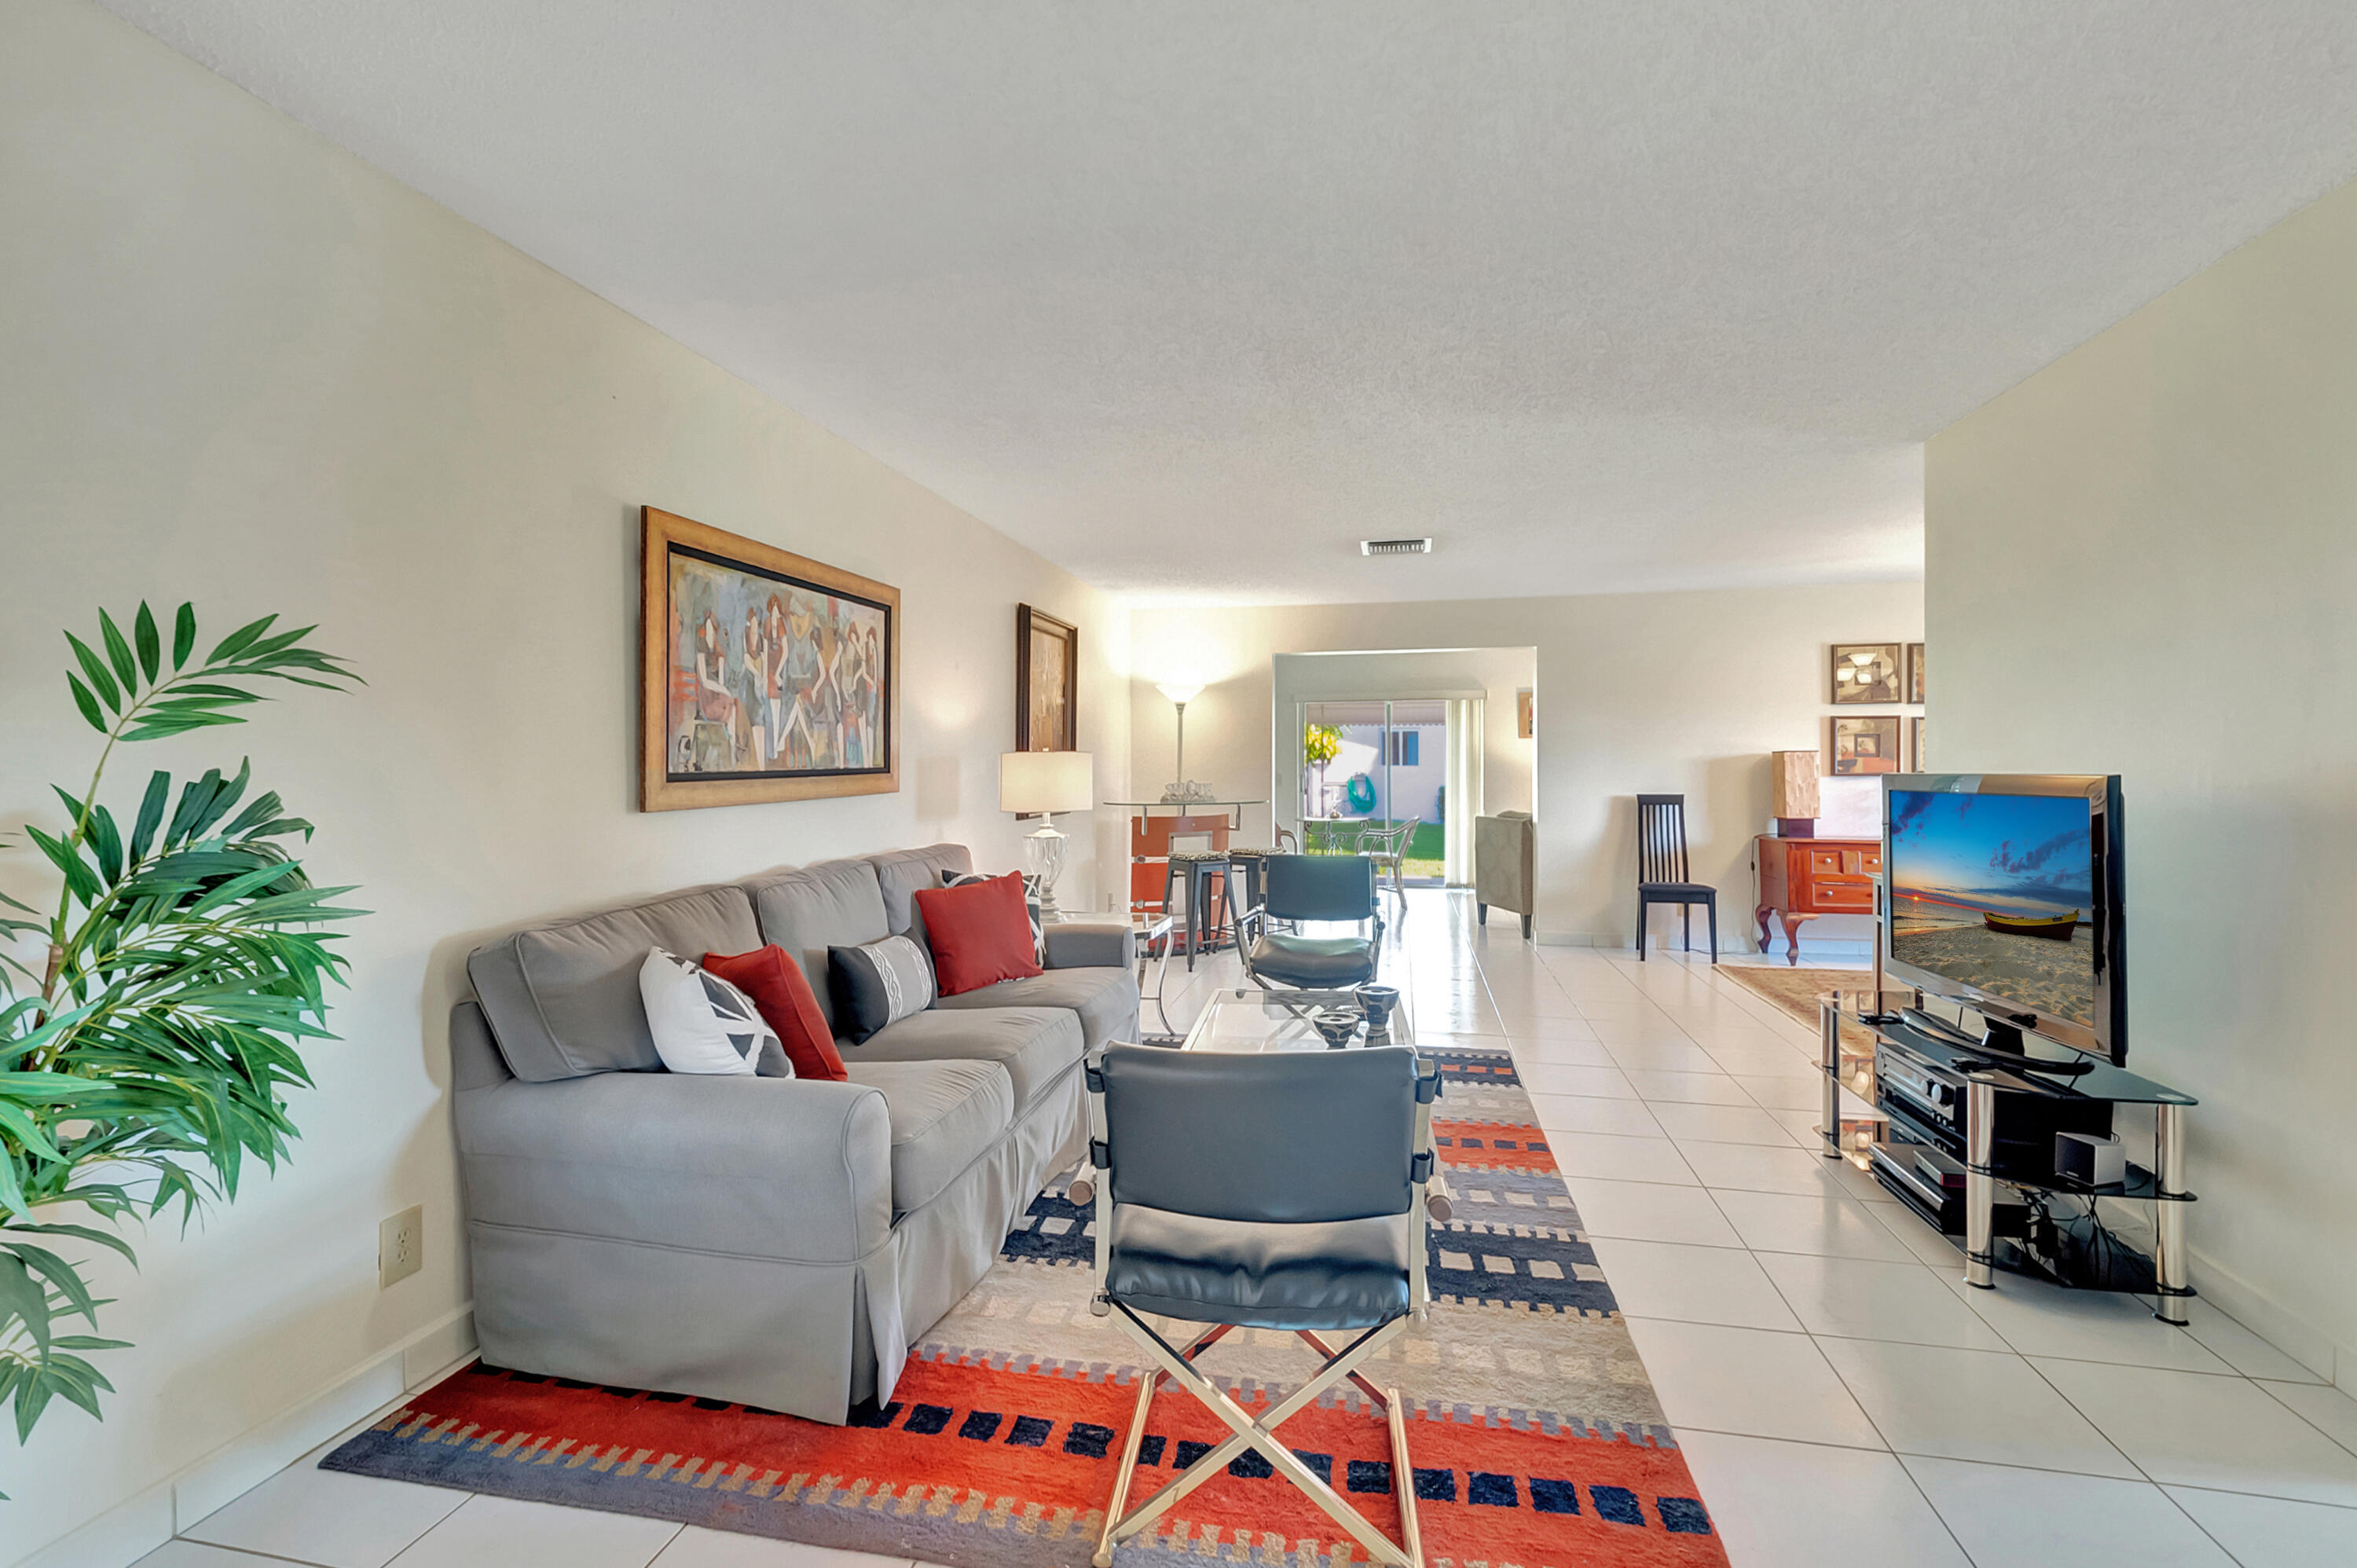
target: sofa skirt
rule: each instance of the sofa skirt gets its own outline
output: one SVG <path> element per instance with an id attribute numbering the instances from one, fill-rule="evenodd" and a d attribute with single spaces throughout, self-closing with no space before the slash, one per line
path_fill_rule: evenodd
<path id="1" fill-rule="evenodd" d="M 1082 1074 L 1077 1063 L 1047 1087 L 1004 1136 L 923 1208 L 896 1217 L 888 1238 L 869 1255 L 854 1262 L 807 1263 L 469 1220 L 478 1342 L 487 1362 L 516 1370 L 727 1401 L 841 1425 L 855 1402 L 889 1398 L 911 1344 L 947 1313 L 995 1263 L 1006 1235 L 1049 1176 L 1078 1158 L 1087 1141 Z"/>

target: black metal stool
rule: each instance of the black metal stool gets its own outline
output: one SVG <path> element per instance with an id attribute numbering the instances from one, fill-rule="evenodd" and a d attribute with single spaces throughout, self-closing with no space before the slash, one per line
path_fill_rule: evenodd
<path id="1" fill-rule="evenodd" d="M 1166 913 L 1169 910 L 1172 890 L 1182 872 L 1187 876 L 1187 965 L 1191 973 L 1199 946 L 1215 933 L 1223 934 L 1227 921 L 1213 922 L 1205 918 L 1208 884 L 1216 878 L 1222 900 L 1232 903 L 1228 897 L 1232 859 L 1226 851 L 1173 851 L 1168 855 L 1163 907 Z"/>

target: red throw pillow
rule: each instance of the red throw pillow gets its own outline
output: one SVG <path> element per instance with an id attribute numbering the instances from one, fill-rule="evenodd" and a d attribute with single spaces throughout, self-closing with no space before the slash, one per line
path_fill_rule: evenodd
<path id="1" fill-rule="evenodd" d="M 940 994 L 947 997 L 1007 980 L 1042 974 L 1036 955 L 1021 876 L 1015 873 L 952 888 L 919 889 L 914 895 L 934 961 Z"/>
<path id="2" fill-rule="evenodd" d="M 745 991 L 778 1037 L 798 1078 L 844 1082 L 848 1076 L 812 988 L 795 959 L 775 944 L 739 955 L 705 954 L 702 965 L 714 975 Z"/>

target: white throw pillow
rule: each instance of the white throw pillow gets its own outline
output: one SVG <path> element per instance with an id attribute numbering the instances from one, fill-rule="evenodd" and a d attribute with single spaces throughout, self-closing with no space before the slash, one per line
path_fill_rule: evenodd
<path id="1" fill-rule="evenodd" d="M 666 1069 L 676 1074 L 794 1076 L 781 1044 L 749 997 L 737 987 L 658 947 L 651 950 L 639 972 L 639 988 L 654 1043 Z"/>

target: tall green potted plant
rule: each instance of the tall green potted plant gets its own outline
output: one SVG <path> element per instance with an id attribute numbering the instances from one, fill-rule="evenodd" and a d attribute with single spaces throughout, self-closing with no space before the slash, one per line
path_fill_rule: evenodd
<path id="1" fill-rule="evenodd" d="M 150 607 L 140 604 L 128 634 L 102 610 L 98 650 L 67 633 L 77 671 L 66 675 L 76 708 L 104 741 L 84 789 L 55 789 L 69 824 L 62 834 L 23 829 L 62 881 L 52 913 L 0 896 L 0 1399 L 11 1402 L 20 1442 L 58 1396 L 101 1416 L 99 1395 L 113 1387 L 85 1353 L 126 1348 L 95 1334 L 102 1301 L 58 1246 L 90 1242 L 137 1262 L 125 1223 L 179 1206 L 184 1226 L 208 1199 L 233 1200 L 246 1159 L 274 1168 L 296 1133 L 282 1090 L 311 1082 L 301 1054 L 305 1042 L 328 1038 L 324 986 L 346 971 L 330 926 L 362 913 L 333 903 L 350 887 L 315 887 L 287 843 L 313 832 L 270 791 L 249 796 L 250 765 L 227 779 L 216 769 L 178 788 L 167 771 L 152 772 L 127 828 L 99 798 L 116 747 L 242 722 L 269 681 L 337 691 L 358 680 L 341 659 L 307 645 L 312 628 L 274 633 L 274 615 L 241 627 L 196 660 L 197 620 L 190 604 L 177 610 L 168 651 Z M 92 1332 L 65 1331 L 77 1317 Z"/>

